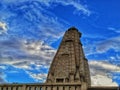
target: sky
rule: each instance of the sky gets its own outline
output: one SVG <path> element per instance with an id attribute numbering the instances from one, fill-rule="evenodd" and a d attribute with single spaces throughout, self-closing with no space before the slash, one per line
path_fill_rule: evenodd
<path id="1" fill-rule="evenodd" d="M 74 25 L 82 34 L 81 41 L 82 42 L 85 55 L 89 62 L 90 70 L 91 75 L 92 85 L 100 86 L 115 86 L 120 85 L 120 27 L 120 0 L 0 0 L 0 84 L 7 83 L 41 83 L 45 81 L 47 76 L 48 71 L 53 58 L 58 48 L 62 38 L 66 30 Z"/>

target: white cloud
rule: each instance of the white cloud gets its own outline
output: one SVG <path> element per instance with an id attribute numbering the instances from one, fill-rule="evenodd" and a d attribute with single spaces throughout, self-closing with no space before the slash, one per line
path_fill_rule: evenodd
<path id="1" fill-rule="evenodd" d="M 46 73 L 42 73 L 38 74 L 30 72 L 27 72 L 30 76 L 32 78 L 38 82 L 45 82 L 47 75 Z"/>
<path id="2" fill-rule="evenodd" d="M 5 33 L 7 33 L 7 24 L 3 22 L 0 22 L 0 34 Z"/>
<path id="3" fill-rule="evenodd" d="M 8 59 L 4 59 L 4 58 L 0 60 L 1 64 L 8 65 L 10 65 L 16 68 L 25 69 L 23 70 L 28 70 L 32 69 L 30 66 L 30 62 L 32 61 L 28 60 L 24 60 L 14 59 L 12 60 Z M 6 66 L 3 67 L 6 68 Z M 25 64 L 25 62 L 26 62 L 26 63 Z"/>
<path id="4" fill-rule="evenodd" d="M 18 41 L 20 46 L 18 47 L 17 45 L 17 49 L 23 52 L 23 54 L 22 54 L 18 52 L 14 53 L 14 54 L 12 53 L 14 55 L 9 55 L 10 53 L 7 53 L 5 50 L 6 54 L 5 56 L 1 55 L 0 60 L 0 64 L 4 65 L 2 66 L 0 66 L 0 69 L 6 69 L 6 67 L 11 66 L 16 69 L 18 70 L 21 69 L 19 70 L 23 70 L 28 73 L 27 74 L 37 82 L 41 82 L 45 81 L 47 73 L 41 73 L 44 72 L 40 69 L 46 69 L 46 70 L 48 69 L 52 59 L 56 51 L 56 50 L 51 47 L 40 41 L 36 41 L 32 40 L 33 41 L 25 40 L 24 40 L 20 39 L 22 40 Z M 14 46 L 13 45 L 12 49 L 14 52 L 14 48 L 16 51 L 16 46 L 12 41 L 11 44 L 12 45 L 14 44 Z M 6 47 L 10 45 L 5 43 L 1 44 L 0 45 L 4 45 Z M 17 73 L 14 69 L 9 73 Z M 40 73 L 33 72 L 29 72 L 31 71 L 36 71 Z M 4 53 L 4 51 L 0 51 L 0 53 Z M 25 57 L 23 58 L 18 58 L 22 56 L 23 56 Z M 7 50 L 11 48 L 10 46 Z M 2 79 L 2 77 L 0 77 L 1 81 Z M 15 48 L 13 47 L 15 46 Z M 2 72 L 4 72 L 3 70 Z M 4 74 L 6 74 L 5 72 Z M 3 79 L 5 79 L 4 77 Z M 32 67 L 33 66 L 35 67 Z"/>
<path id="5" fill-rule="evenodd" d="M 57 51 L 55 50 L 51 47 L 47 45 L 40 41 L 35 41 L 33 42 L 32 42 L 28 44 L 24 44 L 23 46 L 23 50 L 29 54 L 32 55 L 39 55 L 44 58 L 48 59 L 52 59 L 52 57 L 50 56 L 55 55 L 53 54 Z"/>
<path id="6" fill-rule="evenodd" d="M 105 40 L 99 43 L 96 48 L 97 52 L 102 53 L 103 53 L 109 50 L 110 49 L 114 49 L 115 51 L 119 51 L 120 49 L 120 37 L 113 37 L 115 38 L 111 38 L 107 40 Z"/>
<path id="7" fill-rule="evenodd" d="M 115 31 L 113 32 L 120 33 L 120 29 L 117 29 L 113 27 L 108 27 L 108 30 Z"/>
<path id="8" fill-rule="evenodd" d="M 109 63 L 105 62 L 105 60 L 101 61 L 92 61 L 88 63 L 93 67 L 93 66 L 98 67 L 102 67 L 99 69 L 103 68 L 102 69 L 113 72 L 120 72 L 120 67 Z"/>
<path id="9" fill-rule="evenodd" d="M 117 83 L 112 81 L 112 79 L 106 76 L 100 75 L 98 74 L 94 76 L 91 76 L 91 82 L 92 86 L 118 86 L 118 84 Z"/>
<path id="10" fill-rule="evenodd" d="M 18 52 L 14 53 L 11 54 L 10 52 L 9 54 L 9 49 L 14 51 L 15 49 L 16 51 L 16 46 L 12 41 L 11 44 L 12 45 L 14 44 L 15 47 L 12 47 L 12 50 L 11 47 L 8 46 L 10 45 L 5 43 L 5 42 L 2 44 L 1 45 L 5 44 L 3 45 L 6 47 L 10 47 L 7 49 L 8 51 L 4 50 L 6 51 L 1 50 L 3 51 L 0 51 L 0 53 L 3 53 L 0 58 L 1 58 L 0 60 L 1 64 L 11 65 L 17 68 L 26 69 L 24 70 L 28 69 L 32 69 L 30 65 L 34 64 L 38 66 L 39 68 L 39 65 L 44 65 L 49 66 L 49 64 L 50 64 L 53 57 L 56 51 L 56 50 L 51 47 L 40 41 L 34 41 L 24 40 L 20 40 L 20 42 L 18 41 L 20 46 L 18 47 L 17 45 L 17 49 L 20 51 L 22 51 L 22 53 Z M 6 55 L 3 55 L 5 51 Z M 21 58 L 22 57 L 24 58 Z"/>
<path id="11" fill-rule="evenodd" d="M 96 55 L 97 54 L 98 55 L 104 53 L 108 53 L 106 52 L 110 50 L 111 49 L 115 51 L 112 53 L 119 52 L 120 50 L 120 38 L 118 35 L 117 37 L 109 38 L 105 40 L 92 42 L 92 47 L 90 43 L 90 45 L 88 45 L 89 42 L 86 43 L 87 45 L 83 47 L 85 52 L 86 57 L 87 56 L 92 55 Z M 111 54 L 108 58 L 109 58 L 113 59 L 110 57 L 113 57 Z M 114 55 L 114 58 L 118 56 L 116 56 Z"/>
<path id="12" fill-rule="evenodd" d="M 0 67 L 0 71 L 2 69 L 3 71 L 6 67 L 2 65 Z"/>
<path id="13" fill-rule="evenodd" d="M 102 86 L 118 86 L 118 84 L 112 80 L 115 76 L 112 76 L 111 73 L 116 72 L 120 73 L 118 72 L 120 72 L 120 67 L 117 66 L 109 63 L 107 61 L 106 63 L 104 59 L 104 61 L 100 61 L 92 60 L 94 61 L 89 61 L 90 70 L 91 76 L 91 80 L 92 86 L 99 86 L 97 85 Z"/>

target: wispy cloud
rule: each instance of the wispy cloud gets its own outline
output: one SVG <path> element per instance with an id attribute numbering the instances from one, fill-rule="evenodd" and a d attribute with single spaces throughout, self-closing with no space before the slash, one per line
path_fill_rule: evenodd
<path id="1" fill-rule="evenodd" d="M 98 53 L 99 52 L 101 53 L 105 52 L 110 49 L 114 49 L 115 51 L 119 51 L 120 49 L 119 45 L 120 47 L 120 37 L 113 37 L 115 38 L 111 38 L 107 40 L 105 40 L 103 41 L 98 44 L 96 49 Z"/>
<path id="2" fill-rule="evenodd" d="M 56 0 L 56 2 L 61 4 L 65 6 L 69 6 L 69 5 L 74 7 L 74 8 L 77 10 L 73 12 L 76 14 L 77 12 L 79 14 L 81 12 L 86 15 L 88 16 L 92 13 L 91 12 L 86 6 L 81 4 L 79 1 L 79 0 L 78 1 L 70 0 L 65 1 L 63 0 Z"/>
<path id="3" fill-rule="evenodd" d="M 37 1 L 28 1 L 24 0 L 16 3 L 15 0 L 11 1 L 13 2 L 8 2 L 6 1 L 7 4 L 5 4 L 6 6 L 3 5 L 3 9 L 7 11 L 5 12 L 4 13 L 1 9 L 0 14 L 1 12 L 3 16 L 1 16 L 3 20 L 7 22 L 9 27 L 9 35 L 6 37 L 17 37 L 31 39 L 38 39 L 42 40 L 47 43 L 50 44 L 62 36 L 64 31 L 66 27 L 66 25 L 68 25 L 67 21 L 63 20 L 60 18 L 59 18 L 51 12 L 42 7 L 41 4 L 43 2 Z M 10 16 L 5 16 L 8 15 Z"/>
<path id="4" fill-rule="evenodd" d="M 88 44 L 83 46 L 85 53 L 86 56 L 95 55 L 105 54 L 109 52 L 111 50 L 113 50 L 114 55 L 110 55 L 108 56 L 111 57 L 109 56 L 113 57 L 114 56 L 114 58 L 118 56 L 115 55 L 119 54 L 118 55 L 120 54 L 116 52 L 120 52 L 120 46 L 119 48 L 120 44 L 120 37 L 118 36 L 116 36 L 111 38 L 95 41 L 97 40 L 93 41 L 84 41 L 86 42 L 85 45 L 86 43 Z M 90 43 L 92 43 L 92 47 L 91 44 Z M 108 53 L 106 56 L 107 57 Z M 107 59 L 109 58 L 105 58 Z"/>
<path id="5" fill-rule="evenodd" d="M 27 72 L 30 76 L 31 78 L 35 79 L 36 82 L 45 82 L 47 75 L 47 73 L 41 73 L 37 74 L 39 73 L 36 74 L 31 72 Z"/>
<path id="6" fill-rule="evenodd" d="M 113 31 L 117 33 L 120 33 L 120 29 L 117 29 L 113 27 L 108 27 L 108 30 Z"/>
<path id="7" fill-rule="evenodd" d="M 91 68 L 92 67 L 96 67 L 96 69 L 104 70 L 110 72 L 120 72 L 120 67 L 107 62 L 105 61 L 107 60 L 104 60 L 100 61 L 90 61 L 89 63 Z M 106 71 L 106 73 L 107 73 L 107 72 Z"/>
<path id="8" fill-rule="evenodd" d="M 71 6 L 75 8 L 75 11 L 72 12 L 78 11 L 76 12 L 79 13 L 79 12 L 84 14 L 85 15 L 89 16 L 91 13 L 92 12 L 88 9 L 87 4 L 85 4 L 83 5 L 80 1 L 80 0 L 75 1 L 77 0 L 65 0 L 67 1 L 61 0 L 43 0 L 45 1 L 41 0 L 39 0 L 33 1 L 35 0 L 30 0 L 31 3 L 32 2 L 37 2 L 41 3 L 41 4 L 46 6 L 49 7 L 53 8 L 58 5 L 60 4 L 64 6 Z M 18 0 L 9 0 L 11 1 L 7 0 L 4 0 L 5 3 L 13 3 L 17 1 Z M 18 1 L 17 3 L 22 3 L 23 2 L 30 1 L 28 0 L 20 0 L 22 1 Z"/>
<path id="9" fill-rule="evenodd" d="M 69 23 L 67 21 L 57 17 L 54 13 L 48 10 L 44 8 L 49 7 L 56 8 L 54 7 L 60 4 L 66 6 L 71 6 L 75 8 L 75 11 L 72 11 L 74 12 L 76 11 L 87 15 L 90 15 L 90 11 L 87 9 L 86 5 L 82 5 L 80 2 L 68 0 L 67 1 L 61 0 L 62 1 L 54 0 L 46 0 L 48 1 L 39 0 L 33 1 L 35 0 L 24 0 L 18 1 L 14 0 L 8 1 L 10 0 L 6 0 L 2 1 L 4 2 L 2 6 L 0 13 L 2 13 L 1 15 L 2 19 L 8 23 L 9 31 L 9 36 L 15 37 L 26 38 L 32 39 L 30 38 L 39 38 L 39 39 L 44 41 L 49 44 L 53 43 L 55 41 L 63 35 L 64 30 L 66 30 L 66 26 L 69 26 Z M 43 7 L 44 4 L 46 6 L 44 7 Z M 25 33 L 26 33 L 27 31 L 27 34 L 22 34 Z M 2 9 L 3 7 L 4 11 Z M 6 11 L 8 12 L 3 12 Z M 53 5 L 54 4 L 56 5 Z"/>

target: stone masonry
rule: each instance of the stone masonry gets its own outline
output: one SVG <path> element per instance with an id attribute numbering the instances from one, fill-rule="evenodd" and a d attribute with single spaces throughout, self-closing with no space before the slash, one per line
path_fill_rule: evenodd
<path id="1" fill-rule="evenodd" d="M 61 43 L 54 58 L 50 68 L 49 71 L 47 78 L 46 83 L 72 83 L 70 84 L 75 83 L 80 83 L 82 85 L 84 82 L 85 86 L 86 87 L 87 87 L 91 85 L 90 74 L 89 70 L 88 61 L 85 57 L 83 50 L 81 40 L 80 42 L 81 33 L 74 27 L 70 28 L 65 32 L 65 33 Z"/>

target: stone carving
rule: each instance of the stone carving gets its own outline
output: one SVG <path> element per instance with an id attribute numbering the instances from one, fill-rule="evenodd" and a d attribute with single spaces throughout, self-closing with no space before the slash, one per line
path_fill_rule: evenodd
<path id="1" fill-rule="evenodd" d="M 88 64 L 87 59 L 86 59 L 83 51 L 81 42 L 79 38 L 81 37 L 81 33 L 74 27 L 73 27 L 69 29 L 65 32 L 65 33 L 61 43 L 55 56 L 54 57 L 53 61 L 49 70 L 49 72 L 47 78 L 46 83 L 86 83 L 87 86 L 90 86 L 91 85 L 89 68 Z"/>

